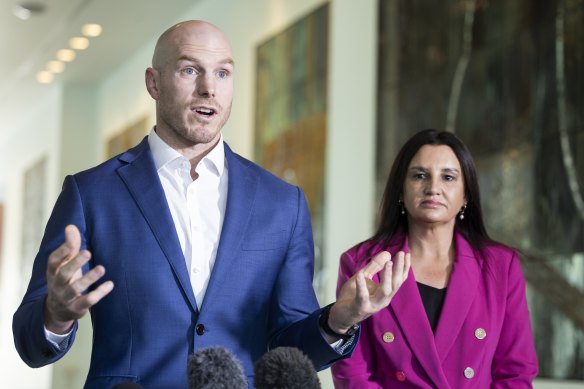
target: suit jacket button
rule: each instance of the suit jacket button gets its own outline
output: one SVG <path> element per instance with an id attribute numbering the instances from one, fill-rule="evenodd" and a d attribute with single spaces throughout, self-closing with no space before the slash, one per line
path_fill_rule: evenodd
<path id="1" fill-rule="evenodd" d="M 386 343 L 391 343 L 393 342 L 395 338 L 393 333 L 391 332 L 385 332 L 383 335 L 383 341 Z"/>
<path id="2" fill-rule="evenodd" d="M 406 380 L 406 376 L 405 372 L 401 371 L 398 371 L 396 374 L 396 379 L 401 382 L 404 382 Z"/>
<path id="3" fill-rule="evenodd" d="M 202 324 L 197 324 L 195 328 L 196 333 L 200 336 L 202 336 L 205 332 L 205 326 Z"/>
<path id="4" fill-rule="evenodd" d="M 486 337 L 486 333 L 485 329 L 478 327 L 475 331 L 475 337 L 480 340 L 484 339 Z"/>
<path id="5" fill-rule="evenodd" d="M 469 379 L 473 378 L 475 373 L 473 369 L 471 367 L 467 367 L 464 371 L 464 376 L 468 379 Z"/>

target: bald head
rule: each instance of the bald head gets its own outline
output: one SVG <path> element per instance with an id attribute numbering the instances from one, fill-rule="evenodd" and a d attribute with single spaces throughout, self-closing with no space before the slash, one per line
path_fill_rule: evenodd
<path id="1" fill-rule="evenodd" d="M 171 27 L 161 35 L 157 42 L 152 61 L 152 67 L 145 70 L 145 81 L 148 92 L 156 102 L 156 133 L 169 145 L 185 155 L 190 161 L 197 161 L 219 141 L 221 129 L 230 116 L 233 94 L 233 82 L 234 66 L 230 44 L 222 31 L 208 22 L 194 20 L 182 22 Z"/>
<path id="2" fill-rule="evenodd" d="M 191 20 L 178 23 L 166 30 L 159 38 L 157 42 L 152 60 L 152 67 L 158 69 L 162 69 L 167 63 L 175 58 L 177 50 L 182 46 L 192 46 L 193 48 L 214 51 L 227 51 L 231 54 L 231 48 L 228 40 L 220 29 L 208 22 L 200 20 Z"/>

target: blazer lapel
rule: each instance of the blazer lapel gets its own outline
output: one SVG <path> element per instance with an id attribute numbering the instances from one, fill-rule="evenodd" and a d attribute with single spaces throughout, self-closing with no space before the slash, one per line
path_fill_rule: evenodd
<path id="1" fill-rule="evenodd" d="M 455 239 L 456 247 L 456 256 L 443 307 L 436 330 L 436 346 L 441 362 L 445 359 L 457 337 L 467 316 L 472 303 L 475 298 L 479 281 L 480 271 L 480 267 L 474 255 L 471 247 L 459 233 L 456 233 Z"/>
<path id="2" fill-rule="evenodd" d="M 259 178 L 258 173 L 249 167 L 253 164 L 235 155 L 225 143 L 225 151 L 228 173 L 228 193 L 225 214 L 215 263 L 211 275 L 201 310 L 206 306 L 205 301 L 213 301 L 216 294 L 221 292 L 222 287 L 232 275 L 231 262 L 236 255 L 245 233 L 247 224 L 251 217 Z"/>
<path id="3" fill-rule="evenodd" d="M 196 312 L 197 307 L 189 278 L 185 260 L 180 245 L 174 224 L 163 189 L 158 176 L 146 137 L 138 146 L 121 155 L 119 159 L 127 163 L 118 169 L 118 173 L 124 182 L 141 211 L 170 264 L 174 274 L 178 280 L 183 293 L 187 298 L 192 310 Z"/>
<path id="4" fill-rule="evenodd" d="M 436 347 L 433 333 L 423 306 L 415 278 L 411 268 L 406 282 L 401 287 L 391 302 L 389 308 L 393 313 L 412 351 L 415 356 L 434 384 L 440 388 L 451 388 L 443 372 Z M 407 251 L 407 242 L 403 250 Z"/>

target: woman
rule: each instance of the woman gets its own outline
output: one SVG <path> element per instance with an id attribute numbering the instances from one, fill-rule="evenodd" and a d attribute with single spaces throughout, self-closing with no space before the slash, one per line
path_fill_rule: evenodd
<path id="1" fill-rule="evenodd" d="M 385 249 L 392 254 L 402 250 L 411 254 L 411 272 L 387 309 L 380 311 L 363 322 L 361 337 L 352 358 L 336 363 L 332 368 L 335 388 L 529 388 L 537 372 L 537 363 L 525 294 L 525 285 L 517 253 L 511 249 L 490 239 L 483 224 L 475 166 L 467 147 L 453 134 L 429 129 L 417 133 L 403 146 L 394 163 L 385 189 L 378 229 L 372 238 L 348 250 L 341 257 L 338 285 L 342 285 L 377 253 Z"/>

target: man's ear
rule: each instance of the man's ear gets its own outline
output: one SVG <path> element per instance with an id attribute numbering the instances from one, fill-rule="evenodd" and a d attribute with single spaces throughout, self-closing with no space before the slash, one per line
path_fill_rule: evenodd
<path id="1" fill-rule="evenodd" d="M 145 70 L 145 81 L 147 90 L 151 96 L 154 100 L 158 100 L 159 98 L 160 74 L 158 70 L 154 68 L 150 67 Z"/>

